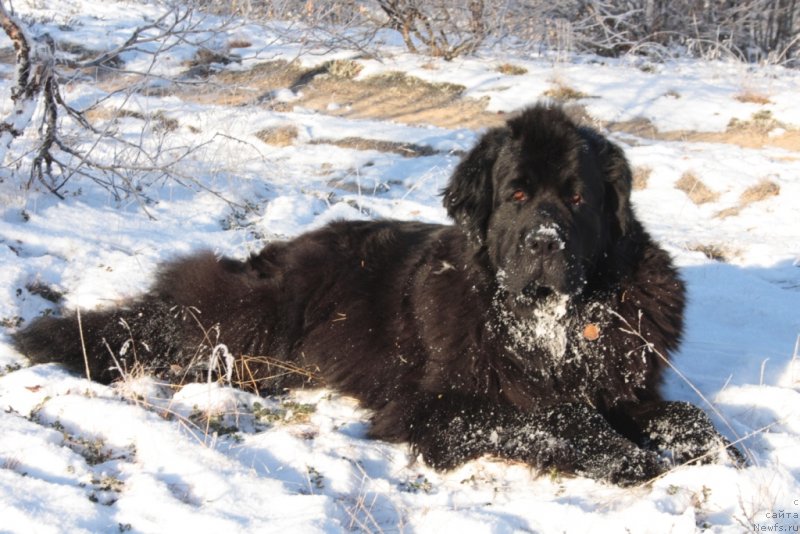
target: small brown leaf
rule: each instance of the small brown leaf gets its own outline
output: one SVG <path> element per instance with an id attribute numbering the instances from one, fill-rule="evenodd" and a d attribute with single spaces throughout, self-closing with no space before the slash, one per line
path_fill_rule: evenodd
<path id="1" fill-rule="evenodd" d="M 25 390 L 26 389 L 34 393 L 39 391 L 42 387 L 41 385 L 37 385 L 33 386 L 25 386 Z"/>
<path id="2" fill-rule="evenodd" d="M 584 338 L 590 341 L 596 341 L 600 336 L 600 330 L 597 324 L 589 323 L 584 327 L 583 334 Z"/>

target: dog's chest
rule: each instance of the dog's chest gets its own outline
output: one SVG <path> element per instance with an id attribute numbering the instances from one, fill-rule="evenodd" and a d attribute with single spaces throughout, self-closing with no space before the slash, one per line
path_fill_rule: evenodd
<path id="1" fill-rule="evenodd" d="M 613 372 L 615 356 L 609 342 L 613 322 L 611 313 L 601 304 L 593 304 L 576 310 L 565 297 L 554 297 L 551 301 L 536 309 L 529 317 L 519 318 L 509 313 L 500 313 L 493 337 L 512 361 L 521 369 L 527 379 L 537 382 L 555 382 L 589 390 Z"/>

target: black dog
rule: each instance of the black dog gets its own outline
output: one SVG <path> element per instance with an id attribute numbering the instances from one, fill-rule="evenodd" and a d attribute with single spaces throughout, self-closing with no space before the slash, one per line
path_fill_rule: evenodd
<path id="1" fill-rule="evenodd" d="M 269 393 L 316 382 L 356 397 L 373 412 L 370 435 L 390 442 L 409 442 L 432 467 L 449 469 L 484 453 L 623 484 L 647 480 L 668 468 L 667 454 L 680 463 L 722 449 L 726 444 L 702 411 L 690 404 L 661 401 L 658 388 L 666 355 L 677 347 L 681 336 L 684 288 L 667 254 L 655 245 L 635 217 L 630 206 L 631 172 L 621 150 L 595 131 L 575 125 L 561 109 L 539 105 L 528 109 L 502 127 L 489 130 L 459 165 L 444 192 L 444 203 L 456 226 L 389 221 L 335 223 L 287 242 L 272 243 L 244 263 L 203 253 L 165 266 L 150 292 L 118 309 L 82 312 L 80 332 L 77 315 L 41 318 L 14 336 L 19 350 L 35 362 L 57 361 L 84 372 L 84 345 L 92 379 L 110 383 L 133 358 L 157 375 L 174 381 L 224 371 Z"/>

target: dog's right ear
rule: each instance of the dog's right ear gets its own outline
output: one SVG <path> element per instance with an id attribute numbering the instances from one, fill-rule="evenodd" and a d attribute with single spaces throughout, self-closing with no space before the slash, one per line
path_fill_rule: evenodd
<path id="1" fill-rule="evenodd" d="M 489 218 L 492 212 L 493 198 L 493 187 L 492 170 L 502 145 L 509 135 L 508 128 L 494 128 L 485 133 L 477 144 L 458 165 L 443 192 L 443 202 L 448 214 L 465 233 L 472 242 L 480 246 L 485 242 Z"/>

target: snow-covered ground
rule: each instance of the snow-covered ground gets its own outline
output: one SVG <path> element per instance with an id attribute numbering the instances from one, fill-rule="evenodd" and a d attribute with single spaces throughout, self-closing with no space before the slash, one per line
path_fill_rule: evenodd
<path id="1" fill-rule="evenodd" d="M 689 288 L 686 338 L 678 355 L 664 386 L 665 397 L 695 402 L 708 410 L 723 433 L 751 452 L 752 464 L 744 469 L 715 465 L 678 468 L 644 487 L 624 489 L 588 480 L 537 473 L 526 466 L 484 458 L 447 473 L 431 471 L 404 447 L 365 439 L 367 414 L 352 400 L 324 390 L 297 392 L 280 399 L 266 399 L 216 384 L 190 384 L 176 391 L 135 373 L 113 387 L 100 386 L 50 365 L 31 366 L 11 347 L 8 335 L 17 323 L 58 307 L 41 296 L 41 286 L 63 293 L 62 306 L 87 308 L 107 304 L 146 289 L 157 263 L 202 248 L 241 258 L 270 240 L 293 236 L 336 219 L 379 217 L 447 222 L 438 194 L 459 158 L 454 153 L 470 149 L 480 132 L 336 117 L 298 107 L 290 111 L 186 102 L 176 97 L 132 94 L 124 105 L 143 114 L 159 112 L 178 121 L 166 142 L 198 148 L 181 165 L 202 187 L 165 182 L 148 186 L 146 193 L 155 200 L 144 211 L 135 200 L 117 201 L 89 180 L 69 182 L 65 200 L 23 188 L 9 166 L 0 171 L 0 490 L 0 532 L 336 532 L 348 530 L 430 532 L 732 532 L 800 529 L 800 355 L 795 343 L 800 332 L 800 152 L 770 147 L 755 149 L 720 143 L 653 140 L 623 133 L 611 134 L 648 181 L 633 193 L 636 212 L 657 240 L 673 255 Z M 536 101 L 556 83 L 588 94 L 581 102 L 599 122 L 648 118 L 660 130 L 724 131 L 731 119 L 747 120 L 765 109 L 786 128 L 800 128 L 800 72 L 738 64 L 689 61 L 660 64 L 638 59 L 512 57 L 499 52 L 447 62 L 410 55 L 388 42 L 382 61 L 364 60 L 360 79 L 382 71 L 402 71 L 425 80 L 462 84 L 468 97 L 488 97 L 491 111 L 510 111 Z M 36 22 L 33 31 L 98 50 L 123 42 L 132 29 L 162 8 L 138 3 L 55 0 L 51 2 L 14 2 L 16 9 Z M 264 59 L 294 59 L 300 48 L 246 24 L 212 38 L 251 41 L 231 69 L 246 69 Z M 410 159 L 396 154 L 313 143 L 355 136 L 431 146 L 436 154 Z M 195 51 L 189 45 L 172 48 L 155 67 L 157 75 L 176 75 Z M 265 144 L 254 135 L 267 127 L 293 124 L 299 133 L 293 144 L 281 147 Z M 675 183 L 690 173 L 718 195 L 697 205 Z M 64 97 L 79 108 L 100 92 L 91 84 L 74 84 Z M 0 114 L 9 112 L 12 65 L 0 65 Z M 766 180 L 780 192 L 743 204 L 742 194 Z M 356 53 L 341 51 L 300 57 L 308 65 Z M 769 104 L 742 103 L 735 97 L 747 92 L 762 94 Z M 496 66 L 508 63 L 528 69 L 521 75 L 500 74 Z M 117 125 L 135 136 L 143 124 L 132 117 Z M 149 56 L 130 53 L 124 58 L 132 68 L 147 64 Z M 107 101 L 109 110 L 121 104 L 121 97 Z"/>

